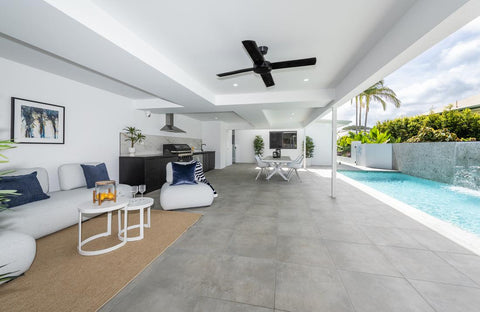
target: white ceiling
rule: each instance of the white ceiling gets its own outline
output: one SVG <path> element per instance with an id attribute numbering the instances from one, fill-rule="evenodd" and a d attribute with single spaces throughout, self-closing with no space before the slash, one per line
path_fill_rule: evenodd
<path id="1" fill-rule="evenodd" d="M 479 0 L 353 0 L 331 1 L 307 0 L 297 1 L 283 0 L 205 1 L 102 0 L 65 1 L 61 0 L 0 0 L 0 34 L 0 56 L 43 69 L 132 98 L 139 109 L 148 109 L 155 113 L 171 112 L 189 114 L 197 114 L 197 118 L 209 118 L 217 113 L 228 121 L 234 115 L 257 128 L 304 126 L 326 112 L 331 105 L 342 104 L 357 93 L 385 76 L 480 14 Z M 266 58 L 271 62 L 317 56 L 317 66 L 272 71 L 276 86 L 267 89 L 258 76 L 252 73 L 219 79 L 218 73 L 252 66 L 251 62 L 241 43 L 245 38 L 270 47 Z"/>
<path id="2" fill-rule="evenodd" d="M 272 62 L 300 58 L 317 57 L 317 65 L 312 67 L 275 71 L 273 75 L 276 82 L 275 91 L 296 90 L 312 90 L 332 87 L 367 53 L 370 48 L 405 12 L 416 0 L 321 1 L 315 0 L 294 1 L 288 0 L 263 0 L 223 1 L 215 0 L 193 1 L 170 1 L 144 0 L 140 6 L 137 1 L 125 0 L 94 0 L 92 1 L 136 34 L 200 81 L 210 90 L 216 94 L 245 92 L 249 93 L 264 92 L 266 88 L 259 77 L 253 74 L 245 74 L 227 79 L 217 79 L 215 74 L 232 70 L 251 67 L 252 62 L 240 41 L 248 39 L 269 47 L 266 58 Z M 368 12 L 368 18 L 358 18 L 361 11 Z M 311 79 L 308 83 L 303 82 L 304 78 Z M 238 87 L 233 87 L 233 83 L 238 83 Z"/>

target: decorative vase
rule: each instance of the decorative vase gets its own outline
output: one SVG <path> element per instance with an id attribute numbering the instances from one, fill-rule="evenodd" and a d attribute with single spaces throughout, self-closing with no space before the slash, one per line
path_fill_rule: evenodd
<path id="1" fill-rule="evenodd" d="M 129 147 L 129 149 L 128 150 L 130 155 L 134 155 L 135 153 L 135 147 Z"/>

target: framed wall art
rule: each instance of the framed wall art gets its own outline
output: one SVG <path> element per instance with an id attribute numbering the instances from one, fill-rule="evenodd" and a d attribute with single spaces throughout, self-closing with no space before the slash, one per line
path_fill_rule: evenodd
<path id="1" fill-rule="evenodd" d="M 11 139 L 16 143 L 45 144 L 65 144 L 65 107 L 57 105 L 35 101 L 13 97 L 11 99 Z"/>

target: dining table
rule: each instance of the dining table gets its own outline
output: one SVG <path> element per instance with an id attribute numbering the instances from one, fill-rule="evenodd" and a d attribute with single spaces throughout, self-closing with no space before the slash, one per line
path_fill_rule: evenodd
<path id="1" fill-rule="evenodd" d="M 287 176 L 285 176 L 282 169 L 284 166 L 292 161 L 290 157 L 288 156 L 283 156 L 276 158 L 272 156 L 268 156 L 262 159 L 263 162 L 268 163 L 272 165 L 274 170 L 268 175 L 266 179 L 270 180 L 273 175 L 278 174 L 285 180 L 288 181 L 288 180 Z"/>

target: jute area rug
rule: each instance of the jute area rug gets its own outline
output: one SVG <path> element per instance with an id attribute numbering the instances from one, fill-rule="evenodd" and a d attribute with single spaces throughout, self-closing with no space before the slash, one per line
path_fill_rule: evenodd
<path id="1" fill-rule="evenodd" d="M 78 225 L 73 226 L 37 240 L 37 252 L 36 257 L 30 269 L 22 276 L 6 284 L 0 285 L 0 300 L 2 308 L 6 311 L 95 311 L 116 294 L 200 218 L 200 214 L 193 213 L 152 210 L 151 228 L 145 228 L 144 240 L 128 242 L 125 246 L 106 254 L 95 256 L 82 256 L 77 253 Z M 117 215 L 114 213 L 112 223 L 112 236 L 95 240 L 85 245 L 85 250 L 93 250 L 115 245 L 119 242 L 116 235 L 117 231 Z M 106 231 L 106 214 L 87 221 L 82 224 L 83 238 Z M 129 224 L 138 223 L 139 217 L 135 212 L 129 212 Z M 127 232 L 130 237 L 138 234 L 138 228 Z"/>

